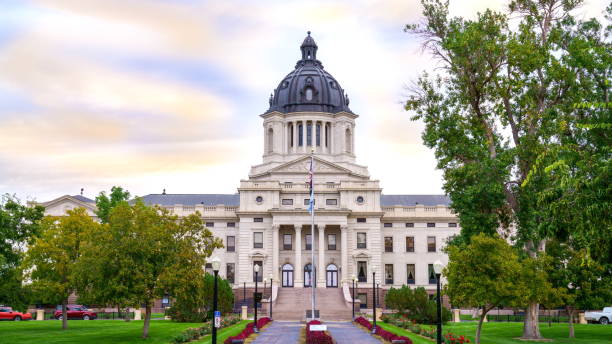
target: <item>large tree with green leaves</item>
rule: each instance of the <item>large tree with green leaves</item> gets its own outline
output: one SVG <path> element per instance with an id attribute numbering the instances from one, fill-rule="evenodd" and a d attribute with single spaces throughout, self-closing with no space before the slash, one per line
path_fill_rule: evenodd
<path id="1" fill-rule="evenodd" d="M 28 249 L 26 258 L 24 262 L 28 276 L 32 283 L 32 288 L 37 298 L 47 303 L 62 304 L 62 328 L 67 330 L 67 312 L 66 307 L 68 298 L 75 290 L 75 267 L 82 253 L 82 245 L 88 233 L 94 230 L 100 225 L 89 216 L 83 207 L 67 211 L 67 216 L 55 217 L 47 216 L 42 220 L 40 236 L 36 238 L 32 246 Z"/>
<path id="2" fill-rule="evenodd" d="M 546 239 L 557 235 L 543 223 L 551 217 L 548 210 L 539 208 L 538 198 L 551 182 L 549 176 L 532 172 L 533 168 L 553 143 L 560 141 L 568 125 L 576 126 L 579 119 L 572 105 L 592 98 L 593 89 L 606 84 L 608 63 L 589 63 L 588 56 L 597 55 L 595 61 L 609 61 L 609 50 L 602 39 L 602 27 L 594 21 L 583 22 L 575 19 L 571 12 L 580 4 L 581 0 L 518 0 L 509 2 L 509 13 L 497 13 L 490 10 L 478 14 L 477 19 L 449 18 L 448 3 L 437 0 L 423 0 L 425 25 L 408 25 L 406 30 L 424 39 L 424 47 L 438 60 L 441 68 L 435 77 L 424 74 L 413 88 L 406 105 L 406 110 L 415 111 L 414 120 L 424 120 L 426 128 L 422 138 L 428 147 L 435 149 L 438 166 L 444 173 L 444 187 L 462 224 L 460 240 L 466 242 L 476 233 L 499 234 L 512 240 L 522 250 L 522 254 L 535 262 L 544 249 Z M 541 339 L 538 323 L 538 311 L 544 290 L 531 290 L 531 301 L 526 310 L 523 339 Z M 533 263 L 534 269 L 541 264 Z M 584 39 L 588 35 L 594 39 Z"/>
<path id="3" fill-rule="evenodd" d="M 120 202 L 111 210 L 108 225 L 93 235 L 94 240 L 89 240 L 77 265 L 80 277 L 79 286 L 79 294 L 101 303 L 120 303 L 126 306 L 139 306 L 144 304 L 145 314 L 143 329 L 143 337 L 148 338 L 153 301 L 167 294 L 181 293 L 180 286 L 189 285 L 203 275 L 206 260 L 212 253 L 214 249 L 222 247 L 222 242 L 206 229 L 199 213 L 180 218 L 169 213 L 166 209 L 148 206 L 138 199 L 133 206 L 124 201 Z"/>
<path id="4" fill-rule="evenodd" d="M 109 195 L 106 195 L 105 191 L 101 191 L 96 198 L 96 208 L 97 206 L 96 214 L 102 223 L 108 223 L 110 215 L 112 209 L 121 202 L 129 200 L 130 196 L 129 191 L 125 190 L 119 186 L 113 186 Z"/>
<path id="5" fill-rule="evenodd" d="M 26 248 L 31 244 L 39 232 L 40 223 L 44 215 L 44 208 L 37 205 L 30 207 L 22 204 L 16 197 L 7 194 L 1 196 L 0 201 L 0 287 L 0 304 L 10 305 L 14 308 L 24 311 L 29 302 L 28 289 L 23 287 L 23 283 L 22 272 L 20 268 Z"/>

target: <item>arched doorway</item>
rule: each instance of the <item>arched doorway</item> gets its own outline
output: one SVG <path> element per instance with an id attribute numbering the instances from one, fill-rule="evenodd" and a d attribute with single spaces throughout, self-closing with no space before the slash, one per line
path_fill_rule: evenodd
<path id="1" fill-rule="evenodd" d="M 304 268 L 304 287 L 312 287 L 312 279 L 313 275 L 312 270 L 312 266 L 311 264 L 307 264 Z"/>
<path id="2" fill-rule="evenodd" d="M 329 264 L 326 269 L 326 286 L 328 287 L 337 288 L 338 286 L 338 270 L 337 266 L 333 264 Z"/>
<path id="3" fill-rule="evenodd" d="M 294 269 L 292 265 L 290 264 L 284 264 L 282 267 L 282 287 L 293 287 L 294 273 Z"/>

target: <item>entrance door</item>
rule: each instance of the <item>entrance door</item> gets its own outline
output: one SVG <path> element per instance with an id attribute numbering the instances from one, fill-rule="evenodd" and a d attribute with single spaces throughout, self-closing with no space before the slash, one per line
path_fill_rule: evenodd
<path id="1" fill-rule="evenodd" d="M 312 266 L 311 264 L 307 264 L 304 268 L 304 287 L 311 287 L 312 285 Z"/>
<path id="2" fill-rule="evenodd" d="M 333 264 L 331 264 L 327 266 L 326 272 L 326 286 L 329 287 L 337 288 L 338 286 L 338 267 Z"/>
<path id="3" fill-rule="evenodd" d="M 290 264 L 284 264 L 282 267 L 282 287 L 293 287 L 293 274 L 294 270 L 292 265 Z"/>

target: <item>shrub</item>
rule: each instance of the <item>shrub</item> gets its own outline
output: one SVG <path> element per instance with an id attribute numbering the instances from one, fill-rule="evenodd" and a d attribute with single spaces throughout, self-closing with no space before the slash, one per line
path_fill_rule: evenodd
<path id="1" fill-rule="evenodd" d="M 462 335 L 461 336 L 457 336 L 449 332 L 444 335 L 444 343 L 447 344 L 461 344 L 470 343 L 470 340 Z"/>
<path id="2" fill-rule="evenodd" d="M 327 333 L 323 331 L 310 331 L 310 325 L 321 325 L 321 321 L 313 320 L 308 322 L 306 326 L 306 344 L 334 344 L 332 337 Z"/>
<path id="3" fill-rule="evenodd" d="M 184 286 L 180 291 L 176 293 L 174 303 L 167 313 L 173 321 L 180 322 L 203 322 L 211 319 L 212 315 L 214 284 L 214 276 L 207 273 L 200 277 L 196 278 L 189 282 L 190 286 Z M 218 309 L 223 313 L 231 312 L 234 302 L 234 297 L 231 286 L 226 280 L 218 277 Z"/>
<path id="4" fill-rule="evenodd" d="M 385 294 L 385 303 L 389 308 L 397 310 L 401 313 L 410 317 L 420 323 L 431 324 L 437 323 L 437 306 L 435 300 L 430 300 L 426 290 L 422 287 L 413 289 L 405 285 L 400 288 L 392 288 Z M 451 311 L 442 306 L 442 321 L 445 322 L 451 320 Z"/>
<path id="5" fill-rule="evenodd" d="M 412 341 L 407 337 L 397 335 L 389 331 L 385 330 L 382 327 L 378 326 L 376 328 L 375 334 L 379 336 L 390 343 L 394 340 L 403 340 L 407 344 L 412 344 Z M 355 318 L 355 322 L 371 331 L 373 326 L 368 320 L 362 317 Z"/>
<path id="6" fill-rule="evenodd" d="M 243 339 L 241 340 L 243 340 L 247 338 L 252 334 L 254 333 L 254 326 L 253 322 L 249 322 L 243 331 L 239 334 L 235 336 L 228 337 L 224 342 L 224 344 L 231 344 L 233 340 Z M 260 329 L 272 321 L 269 317 L 264 317 L 257 320 L 257 328 Z"/>

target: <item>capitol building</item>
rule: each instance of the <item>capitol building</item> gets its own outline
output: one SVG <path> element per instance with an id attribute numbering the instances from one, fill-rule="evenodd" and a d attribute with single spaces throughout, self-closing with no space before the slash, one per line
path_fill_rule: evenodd
<path id="1" fill-rule="evenodd" d="M 371 291 L 373 282 L 380 285 L 382 293 L 389 288 L 405 285 L 425 287 L 431 293 L 435 292 L 436 282 L 432 264 L 437 260 L 447 263 L 448 259 L 442 250 L 448 238 L 459 233 L 458 217 L 449 209 L 449 198 L 443 195 L 403 195 L 383 194 L 378 180 L 371 178 L 367 166 L 358 164 L 355 131 L 359 116 L 349 107 L 349 99 L 338 81 L 328 72 L 317 58 L 317 45 L 309 32 L 300 47 L 301 55 L 293 70 L 283 78 L 270 96 L 268 109 L 261 115 L 264 134 L 262 163 L 253 166 L 234 194 L 151 194 L 141 197 L 146 204 L 163 206 L 179 217 L 199 212 L 214 235 L 222 239 L 225 247 L 212 253 L 222 261 L 220 275 L 232 283 L 237 299 L 243 298 L 243 289 L 253 289 L 255 282 L 254 265 L 260 265 L 259 284 L 273 282 L 273 300 L 304 294 L 304 288 L 317 287 L 317 292 L 329 290 L 329 298 L 338 298 L 340 303 L 346 302 L 355 278 L 362 308 L 371 308 Z M 95 202 L 83 196 L 64 196 L 42 204 L 49 215 L 63 215 L 68 208 L 85 207 L 94 217 Z M 311 156 L 314 160 L 314 237 L 311 233 L 311 215 L 308 210 L 310 194 L 308 179 Z M 314 248 L 315 260 L 310 258 Z"/>

